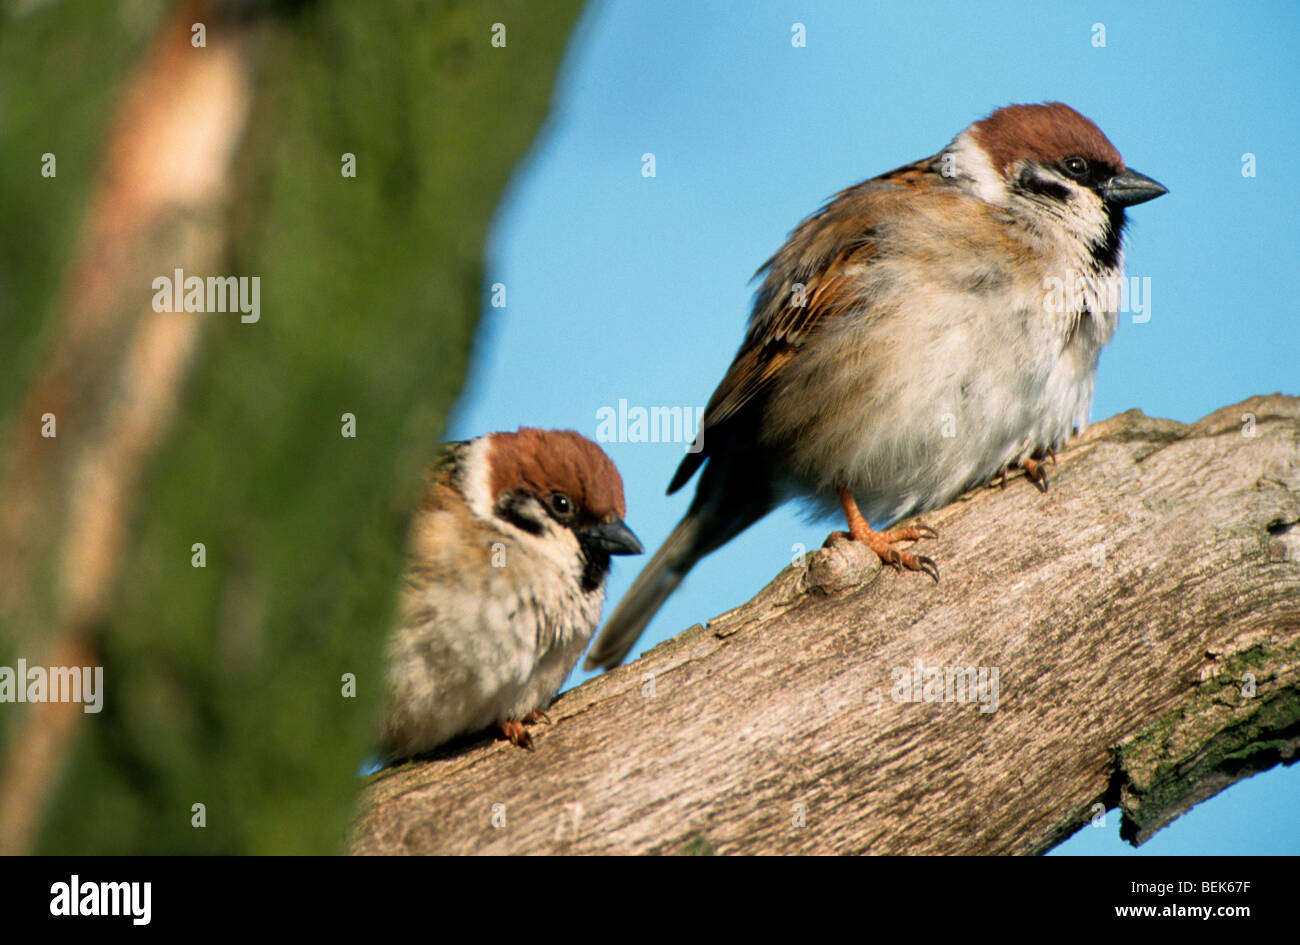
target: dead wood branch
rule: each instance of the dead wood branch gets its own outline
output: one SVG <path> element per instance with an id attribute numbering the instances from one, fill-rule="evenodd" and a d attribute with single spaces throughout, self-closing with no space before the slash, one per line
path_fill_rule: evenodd
<path id="1" fill-rule="evenodd" d="M 872 556 L 843 543 L 809 556 L 806 568 L 789 567 L 752 601 L 561 697 L 532 754 L 489 740 L 379 775 L 366 787 L 351 846 L 356 853 L 1039 853 L 1064 840 L 1101 806 L 1123 808 L 1125 835 L 1139 842 L 1193 804 L 1259 769 L 1295 760 L 1300 732 L 1300 398 L 1276 395 L 1251 399 L 1188 425 L 1129 412 L 1096 425 L 1058 459 L 1047 496 L 1018 480 L 976 491 L 926 519 L 942 536 L 927 549 L 941 561 L 942 583 L 882 571 Z M 973 667 L 999 671 L 996 712 L 967 701 L 897 701 L 904 672 L 912 673 L 923 668 Z"/>

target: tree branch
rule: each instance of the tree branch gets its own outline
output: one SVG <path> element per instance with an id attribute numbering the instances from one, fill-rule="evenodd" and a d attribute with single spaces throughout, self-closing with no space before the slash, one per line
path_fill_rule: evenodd
<path id="1" fill-rule="evenodd" d="M 1019 479 L 975 491 L 925 519 L 942 537 L 926 549 L 942 564 L 942 583 L 888 572 L 858 546 L 840 542 L 785 570 L 751 602 L 658 646 L 639 660 L 567 692 L 550 711 L 554 724 L 538 732 L 535 754 L 483 739 L 376 776 L 365 789 L 350 846 L 355 853 L 1042 853 L 1106 808 L 1122 807 L 1124 836 L 1139 843 L 1190 806 L 1255 771 L 1296 758 L 1300 733 L 1300 399 L 1274 394 L 1222 409 L 1190 426 L 1129 411 L 1094 426 L 1060 456 L 1046 496 Z M 983 668 L 985 689 L 967 694 L 951 667 Z"/>

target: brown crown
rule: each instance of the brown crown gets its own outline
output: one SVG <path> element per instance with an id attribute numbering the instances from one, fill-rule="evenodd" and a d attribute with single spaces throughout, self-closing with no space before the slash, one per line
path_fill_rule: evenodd
<path id="1" fill-rule="evenodd" d="M 562 492 L 579 507 L 598 520 L 625 517 L 625 503 L 621 477 L 613 463 L 599 446 L 577 432 L 522 428 L 514 433 L 503 432 L 491 434 L 490 456 L 491 470 L 490 488 L 494 497 L 508 490 L 524 488 L 543 498 L 554 492 Z"/>
<path id="2" fill-rule="evenodd" d="M 1080 156 L 1092 162 L 1102 161 L 1120 170 L 1124 167 L 1121 155 L 1093 122 L 1065 104 L 1054 102 L 1040 105 L 1011 105 L 997 110 L 971 127 L 972 135 L 989 156 L 994 166 L 1005 174 L 1017 161 L 1031 159 L 1046 164 L 1054 163 L 1068 156 Z"/>

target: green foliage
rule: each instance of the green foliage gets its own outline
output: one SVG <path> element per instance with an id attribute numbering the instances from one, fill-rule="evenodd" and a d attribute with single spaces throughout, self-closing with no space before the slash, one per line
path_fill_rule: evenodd
<path id="1" fill-rule="evenodd" d="M 160 6 L 135 7 L 128 16 L 114 3 L 49 3 L 21 15 L 13 9 L 35 5 L 0 4 L 0 210 L 6 223 L 0 227 L 0 365 L 0 435 L 7 433 L 12 414 L 42 353 L 65 267 L 76 248 L 85 201 L 95 181 L 104 133 L 121 81 L 158 26 Z M 42 156 L 48 152 L 57 158 L 57 177 L 47 178 L 41 175 Z"/>
<path id="2" fill-rule="evenodd" d="M 489 218 L 510 174 L 546 114 L 553 75 L 579 3 L 359 3 L 336 0 L 280 7 L 254 26 L 255 107 L 239 158 L 229 274 L 261 277 L 261 320 L 242 325 L 237 315 L 213 315 L 170 435 L 145 478 L 120 570 L 115 604 L 103 631 L 106 707 L 86 721 L 52 807 L 40 850 L 64 853 L 327 853 L 341 850 L 380 703 L 382 642 L 396 590 L 409 505 L 462 381 L 483 292 L 481 255 Z M 116 13 L 117 4 L 49 4 L 4 24 L 3 210 L 8 220 L 1 260 L 6 310 L 24 309 L 21 320 L 0 319 L 5 350 L 22 351 L 17 378 L 4 377 L 5 424 L 36 358 L 93 174 L 91 142 L 103 141 L 105 112 L 150 33 Z M 40 151 L 62 149 L 56 186 L 35 175 Z M 62 77 L 44 74 L 35 64 L 61 60 L 83 63 Z M 508 25 L 506 48 L 489 43 L 494 22 Z M 207 568 L 190 566 L 194 542 L 206 544 Z M 340 176 L 343 153 L 356 154 L 357 177 Z M 357 699 L 341 696 L 344 673 L 356 674 Z M 190 826 L 194 803 L 206 805 L 206 828 Z M 356 415 L 356 438 L 341 436 L 343 413 Z M 13 94 L 24 83 L 33 100 Z"/>

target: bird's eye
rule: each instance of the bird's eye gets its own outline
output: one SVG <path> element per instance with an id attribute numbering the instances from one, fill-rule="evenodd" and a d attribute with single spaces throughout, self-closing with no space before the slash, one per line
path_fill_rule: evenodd
<path id="1" fill-rule="evenodd" d="M 1067 173 L 1076 178 L 1082 178 L 1088 173 L 1088 164 L 1086 160 L 1081 157 L 1074 156 L 1065 158 L 1062 164 Z"/>
<path id="2" fill-rule="evenodd" d="M 567 516 L 571 514 L 572 510 L 572 504 L 570 500 L 566 495 L 557 492 L 551 494 L 549 501 L 552 511 L 558 516 Z"/>

